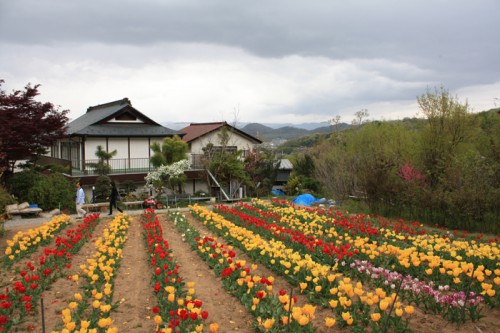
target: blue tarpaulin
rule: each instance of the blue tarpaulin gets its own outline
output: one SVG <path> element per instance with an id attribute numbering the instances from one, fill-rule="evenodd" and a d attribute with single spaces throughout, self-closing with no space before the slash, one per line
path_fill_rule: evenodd
<path id="1" fill-rule="evenodd" d="M 324 202 L 327 200 L 323 198 L 321 199 L 316 199 L 313 195 L 309 194 L 303 194 L 298 196 L 294 199 L 291 201 L 295 204 L 301 205 L 308 206 L 315 204 L 319 204 Z"/>
<path id="2" fill-rule="evenodd" d="M 278 196 L 282 196 L 286 194 L 282 191 L 278 189 L 273 189 L 272 192 L 272 194 Z"/>

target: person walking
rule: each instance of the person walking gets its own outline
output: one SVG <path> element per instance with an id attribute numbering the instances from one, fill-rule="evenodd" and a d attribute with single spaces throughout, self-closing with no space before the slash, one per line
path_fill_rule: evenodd
<path id="1" fill-rule="evenodd" d="M 109 214 L 107 215 L 112 215 L 112 211 L 114 206 L 119 212 L 123 213 L 123 211 L 118 207 L 117 202 L 119 198 L 119 194 L 117 190 L 116 186 L 114 182 L 111 182 L 111 190 L 109 208 Z"/>
<path id="2" fill-rule="evenodd" d="M 76 185 L 77 189 L 75 202 L 76 206 L 77 218 L 82 219 L 80 218 L 84 218 L 87 214 L 87 212 L 83 209 L 83 205 L 85 202 L 85 194 L 83 189 L 79 181 Z"/>

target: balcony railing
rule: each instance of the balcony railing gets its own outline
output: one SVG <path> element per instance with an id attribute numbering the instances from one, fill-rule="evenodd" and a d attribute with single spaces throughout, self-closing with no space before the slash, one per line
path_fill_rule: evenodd
<path id="1" fill-rule="evenodd" d="M 143 173 L 147 173 L 156 169 L 151 165 L 149 158 L 124 158 L 122 159 L 110 159 L 107 163 L 110 168 L 110 174 L 122 174 Z M 72 160 L 72 175 L 76 176 L 83 175 L 97 175 L 96 171 L 94 167 L 87 165 L 90 164 L 97 163 L 100 161 L 96 159 L 81 161 Z"/>
<path id="2" fill-rule="evenodd" d="M 111 167 L 110 174 L 122 174 L 143 173 L 147 173 L 155 170 L 156 169 L 150 162 L 149 158 L 125 158 L 121 159 L 111 159 L 106 163 Z M 98 159 L 96 159 L 82 161 L 78 160 L 72 160 L 72 175 L 76 176 L 85 175 L 97 175 L 95 168 L 87 164 L 98 163 Z M 191 163 L 191 169 L 196 170 L 204 168 L 202 161 L 203 154 L 190 154 L 188 157 Z"/>
<path id="3" fill-rule="evenodd" d="M 112 158 L 107 163 L 110 167 L 110 174 L 123 174 L 146 173 L 153 171 L 156 169 L 150 162 L 149 158 Z M 74 159 L 70 161 L 63 159 L 51 158 L 45 162 L 47 163 L 60 164 L 68 167 L 71 161 L 71 174 L 74 176 L 97 175 L 95 168 L 88 165 L 97 162 L 98 164 L 99 159 L 92 159 L 86 160 Z M 190 162 L 190 168 L 193 170 L 200 170 L 206 167 L 204 154 L 189 154 L 188 158 Z"/>

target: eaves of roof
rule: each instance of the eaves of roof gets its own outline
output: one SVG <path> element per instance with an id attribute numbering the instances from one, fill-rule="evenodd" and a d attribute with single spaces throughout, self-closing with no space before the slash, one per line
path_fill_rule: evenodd
<path id="1" fill-rule="evenodd" d="M 105 136 L 110 137 L 141 137 L 164 136 L 172 136 L 177 135 L 181 137 L 185 134 L 184 133 L 172 130 L 162 126 L 149 125 L 145 124 L 108 124 L 104 125 L 93 125 L 86 127 L 79 131 L 71 133 L 72 136 L 97 136 L 101 137 Z"/>

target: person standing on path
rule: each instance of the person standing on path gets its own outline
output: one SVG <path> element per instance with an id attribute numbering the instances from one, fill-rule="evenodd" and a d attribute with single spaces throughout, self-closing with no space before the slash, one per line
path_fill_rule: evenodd
<path id="1" fill-rule="evenodd" d="M 112 210 L 114 206 L 119 212 L 123 213 L 123 211 L 118 207 L 117 203 L 119 194 L 117 190 L 116 186 L 114 182 L 111 182 L 111 191 L 109 207 L 109 214 L 107 215 L 112 215 Z"/>
<path id="2" fill-rule="evenodd" d="M 77 186 L 76 199 L 75 201 L 76 205 L 77 218 L 82 218 L 86 216 L 86 212 L 83 208 L 83 204 L 85 203 L 85 194 L 83 189 L 79 181 L 76 185 Z"/>

